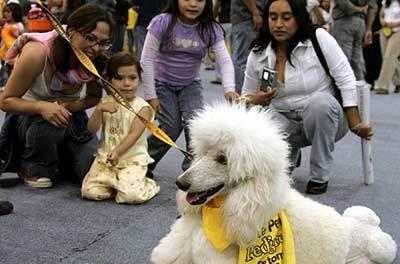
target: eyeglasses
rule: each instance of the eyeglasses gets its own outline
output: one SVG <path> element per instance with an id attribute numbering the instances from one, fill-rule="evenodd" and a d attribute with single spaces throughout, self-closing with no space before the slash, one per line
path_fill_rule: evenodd
<path id="1" fill-rule="evenodd" d="M 82 34 L 81 32 L 81 34 L 84 38 L 90 47 L 91 46 L 98 45 L 102 48 L 106 50 L 108 50 L 111 48 L 112 44 L 110 40 L 105 40 L 99 41 L 96 36 L 95 36 L 91 34 Z"/>

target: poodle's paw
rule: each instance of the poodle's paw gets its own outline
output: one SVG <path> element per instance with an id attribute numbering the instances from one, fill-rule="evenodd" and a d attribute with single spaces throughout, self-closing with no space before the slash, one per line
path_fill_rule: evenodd
<path id="1" fill-rule="evenodd" d="M 164 250 L 163 249 L 160 245 L 153 249 L 150 260 L 152 264 L 172 264 L 176 263 L 176 255 L 173 256 L 169 254 Z"/>
<path id="2" fill-rule="evenodd" d="M 359 221 L 363 223 L 375 226 L 379 226 L 380 222 L 380 218 L 378 217 L 374 211 L 367 207 L 361 206 L 353 206 L 348 208 L 344 211 L 343 216 L 348 217 L 350 217 Z"/>
<path id="3" fill-rule="evenodd" d="M 388 264 L 393 263 L 397 253 L 397 247 L 396 243 L 389 234 L 386 233 L 379 230 L 370 235 L 368 240 L 367 247 L 368 257 L 373 263 Z"/>

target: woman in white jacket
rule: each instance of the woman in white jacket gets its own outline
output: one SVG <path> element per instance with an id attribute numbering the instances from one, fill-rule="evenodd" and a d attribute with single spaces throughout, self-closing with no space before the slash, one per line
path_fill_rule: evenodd
<path id="1" fill-rule="evenodd" d="M 288 135 L 288 140 L 292 147 L 292 162 L 294 162 L 300 149 L 305 146 L 312 145 L 310 161 L 310 180 L 307 185 L 306 192 L 312 194 L 318 194 L 326 192 L 332 163 L 332 153 L 334 149 L 334 143 L 345 135 L 349 127 L 354 133 L 363 138 L 369 139 L 373 136 L 372 126 L 361 122 L 358 110 L 355 78 L 348 61 L 333 37 L 323 29 L 315 29 L 306 10 L 305 0 L 272 0 L 267 3 L 263 16 L 264 24 L 257 38 L 253 43 L 253 48 L 248 58 L 242 94 L 249 103 L 268 106 L 276 113 L 276 117 L 284 124 L 284 128 Z M 315 34 L 328 66 L 342 97 L 342 105 L 334 96 L 335 92 L 334 85 L 330 77 L 326 73 L 317 56 L 311 41 L 311 34 Z M 271 91 L 260 91 L 260 76 L 265 67 L 277 71 L 277 80 L 274 84 Z"/>

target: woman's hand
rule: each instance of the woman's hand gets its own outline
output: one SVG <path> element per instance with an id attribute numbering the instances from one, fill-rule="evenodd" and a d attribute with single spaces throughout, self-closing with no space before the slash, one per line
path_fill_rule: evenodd
<path id="1" fill-rule="evenodd" d="M 234 91 L 230 91 L 226 93 L 225 94 L 224 96 L 225 98 L 228 102 L 237 102 L 239 100 L 240 96 L 239 94 Z"/>
<path id="2" fill-rule="evenodd" d="M 119 155 L 117 151 L 114 150 L 108 154 L 107 159 L 113 166 L 116 166 L 118 164 L 119 160 Z"/>
<path id="3" fill-rule="evenodd" d="M 148 102 L 156 113 L 160 112 L 160 103 L 158 99 L 156 98 L 154 99 L 148 100 Z"/>
<path id="4" fill-rule="evenodd" d="M 58 128 L 66 128 L 68 125 L 71 115 L 72 115 L 64 106 L 60 105 L 56 102 L 52 103 L 53 102 L 42 102 L 40 106 L 39 112 L 42 117 L 48 122 L 54 126 Z"/>
<path id="5" fill-rule="evenodd" d="M 360 123 L 349 129 L 355 134 L 362 138 L 367 140 L 371 140 L 371 139 L 374 134 L 373 130 L 371 125 L 360 122 Z"/>
<path id="6" fill-rule="evenodd" d="M 267 106 L 270 104 L 273 98 L 274 97 L 275 97 L 278 91 L 276 88 L 275 88 L 270 91 L 266 92 L 259 89 L 258 88 L 256 94 L 251 97 L 251 101 L 249 101 L 253 104 Z"/>

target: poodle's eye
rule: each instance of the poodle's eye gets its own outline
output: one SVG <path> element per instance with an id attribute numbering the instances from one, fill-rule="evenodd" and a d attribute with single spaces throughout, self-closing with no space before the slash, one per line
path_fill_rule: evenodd
<path id="1" fill-rule="evenodd" d="M 227 165 L 227 159 L 225 155 L 221 154 L 219 154 L 216 159 L 217 162 L 223 165 Z"/>

